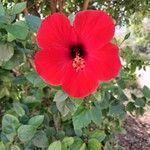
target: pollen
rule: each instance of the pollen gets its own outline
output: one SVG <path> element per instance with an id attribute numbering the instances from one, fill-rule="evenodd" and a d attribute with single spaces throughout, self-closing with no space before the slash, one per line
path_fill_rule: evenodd
<path id="1" fill-rule="evenodd" d="M 77 54 L 73 61 L 73 64 L 72 65 L 76 72 L 78 72 L 84 69 L 85 66 L 85 62 L 83 58 L 82 58 L 78 55 Z"/>

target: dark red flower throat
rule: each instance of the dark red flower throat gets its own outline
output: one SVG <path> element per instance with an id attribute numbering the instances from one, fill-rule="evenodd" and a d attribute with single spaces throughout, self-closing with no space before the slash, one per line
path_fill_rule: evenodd
<path id="1" fill-rule="evenodd" d="M 69 56 L 73 61 L 72 65 L 76 72 L 83 70 L 85 66 L 85 60 L 84 60 L 87 54 L 86 53 L 85 48 L 83 44 L 73 44 L 69 46 Z"/>

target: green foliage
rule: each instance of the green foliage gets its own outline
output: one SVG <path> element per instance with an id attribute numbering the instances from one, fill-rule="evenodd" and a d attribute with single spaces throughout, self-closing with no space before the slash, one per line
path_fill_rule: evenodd
<path id="1" fill-rule="evenodd" d="M 33 137 L 36 131 L 36 128 L 34 126 L 30 125 L 21 125 L 18 130 L 18 137 L 22 142 L 26 142 L 31 140 Z"/>
<path id="2" fill-rule="evenodd" d="M 5 62 L 6 62 L 12 57 L 14 53 L 14 49 L 11 45 L 5 44 L 0 44 L 0 66 Z"/>
<path id="3" fill-rule="evenodd" d="M 61 142 L 60 141 L 56 141 L 52 143 L 48 148 L 48 150 L 61 150 Z"/>
<path id="4" fill-rule="evenodd" d="M 15 4 L 12 8 L 12 14 L 17 14 L 22 12 L 26 7 L 26 2 L 23 2 Z"/>
<path id="5" fill-rule="evenodd" d="M 122 127 L 127 113 L 134 113 L 138 115 L 143 115 L 145 106 L 150 103 L 150 90 L 148 87 L 144 86 L 140 95 L 132 93 L 127 94 L 126 90 L 131 88 L 135 82 L 135 72 L 137 68 L 144 68 L 148 63 L 137 54 L 134 53 L 131 47 L 121 48 L 120 52 L 122 59 L 126 62 L 117 78 L 107 83 L 103 82 L 95 93 L 84 99 L 75 99 L 70 97 L 63 92 L 60 87 L 54 87 L 46 84 L 38 75 L 34 69 L 33 57 L 35 53 L 38 49 L 35 38 L 35 33 L 37 32 L 43 18 L 51 12 L 49 5 L 46 1 L 42 1 L 28 0 L 28 3 L 14 0 L 15 1 L 7 1 L 7 0 L 0 3 L 0 118 L 1 122 L 0 127 L 0 150 L 10 149 L 11 150 L 31 150 L 35 149 L 52 150 L 98 150 L 102 147 L 106 150 L 123 150 L 123 148 L 117 145 L 117 141 L 114 142 L 115 136 L 124 132 Z M 107 10 L 116 20 L 116 24 L 121 24 L 128 23 L 131 15 L 135 13 L 143 15 L 149 9 L 148 4 L 150 3 L 145 0 L 143 1 L 138 0 L 131 3 L 127 1 L 91 1 L 89 5 L 90 9 L 99 9 Z M 78 1 L 66 0 L 66 1 L 63 11 L 67 14 L 70 21 L 73 22 L 76 12 L 82 9 L 83 1 Z M 115 43 L 119 45 L 123 44 L 133 33 L 127 33 L 121 41 L 114 39 Z M 139 23 L 137 29 L 141 28 L 141 24 Z"/>

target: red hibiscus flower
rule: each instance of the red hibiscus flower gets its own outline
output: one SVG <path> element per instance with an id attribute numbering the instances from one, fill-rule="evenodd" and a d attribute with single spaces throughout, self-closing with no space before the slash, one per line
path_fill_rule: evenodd
<path id="1" fill-rule="evenodd" d="M 119 51 L 117 46 L 111 43 L 114 33 L 115 29 L 113 21 L 111 17 L 106 13 L 102 11 L 92 10 L 88 10 L 86 11 L 82 11 L 77 13 L 74 21 L 72 26 L 68 18 L 63 14 L 59 13 L 55 13 L 45 18 L 42 23 L 38 31 L 37 36 L 37 41 L 38 45 L 42 50 L 36 53 L 35 58 L 35 63 L 36 69 L 39 75 L 48 83 L 56 86 L 61 85 L 63 90 L 71 96 L 74 97 L 79 98 L 87 96 L 96 90 L 101 80 L 102 81 L 107 81 L 116 77 L 121 67 L 119 56 Z"/>

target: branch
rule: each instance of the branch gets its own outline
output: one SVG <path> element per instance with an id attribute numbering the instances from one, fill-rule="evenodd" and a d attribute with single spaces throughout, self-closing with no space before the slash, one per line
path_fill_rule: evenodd
<path id="1" fill-rule="evenodd" d="M 83 6 L 83 10 L 87 10 L 88 8 L 88 7 L 90 0 L 84 0 Z"/>
<path id="2" fill-rule="evenodd" d="M 46 0 L 49 2 L 51 10 L 51 13 L 55 13 L 57 10 L 57 6 L 56 8 L 57 4 L 57 0 Z"/>
<path id="3" fill-rule="evenodd" d="M 63 12 L 63 8 L 65 4 L 65 0 L 58 0 L 59 10 L 61 12 Z"/>

